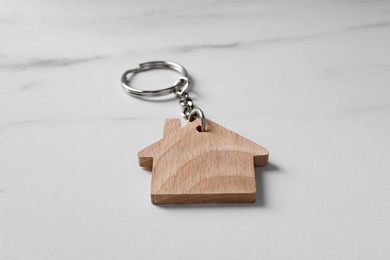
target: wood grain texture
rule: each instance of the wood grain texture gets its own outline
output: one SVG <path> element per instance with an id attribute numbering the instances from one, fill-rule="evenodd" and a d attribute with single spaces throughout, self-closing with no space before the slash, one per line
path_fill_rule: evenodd
<path id="1" fill-rule="evenodd" d="M 181 128 L 181 119 L 167 119 L 164 126 L 164 134 L 161 140 L 145 148 L 138 153 L 140 167 L 141 166 L 152 170 L 151 199 L 153 204 L 184 204 L 207 203 L 246 203 L 255 202 L 256 196 L 256 186 L 254 170 L 254 166 L 265 166 L 268 161 L 268 151 L 261 146 L 219 125 L 211 120 L 207 120 L 207 132 L 200 132 L 196 129 L 200 124 L 198 119 Z"/>

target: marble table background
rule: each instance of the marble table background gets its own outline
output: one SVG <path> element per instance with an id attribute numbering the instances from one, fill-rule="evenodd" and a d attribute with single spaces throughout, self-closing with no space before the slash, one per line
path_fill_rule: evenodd
<path id="1" fill-rule="evenodd" d="M 96 1 L 0 0 L 0 259 L 390 259 L 390 1 L 334 1 Z M 192 97 L 209 118 L 268 148 L 270 152 L 269 167 L 256 169 L 258 200 L 255 205 L 225 205 L 160 207 L 150 204 L 150 173 L 137 166 L 137 151 L 161 137 L 164 119 L 180 116 L 178 101 L 147 102 L 127 96 L 120 87 L 120 76 L 125 70 L 149 60 L 172 60 L 184 65 L 195 80 Z M 178 77 L 174 72 L 149 72 L 136 78 L 135 86 L 150 88 L 169 86 Z"/>

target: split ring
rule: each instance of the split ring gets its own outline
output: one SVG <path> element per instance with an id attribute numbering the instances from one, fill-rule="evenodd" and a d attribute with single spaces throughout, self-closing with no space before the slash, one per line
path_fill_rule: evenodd
<path id="1" fill-rule="evenodd" d="M 151 62 L 141 63 L 138 68 L 132 69 L 127 71 L 122 75 L 121 79 L 121 83 L 124 91 L 130 95 L 141 97 L 158 97 L 168 95 L 173 93 L 177 93 L 179 94 L 184 91 L 188 91 L 191 87 L 191 80 L 185 68 L 179 64 L 174 62 L 166 61 L 153 61 Z M 136 74 L 142 72 L 157 69 L 166 69 L 175 71 L 183 75 L 177 80 L 173 86 L 167 88 L 152 90 L 143 90 L 135 88 L 130 85 L 131 78 Z"/>

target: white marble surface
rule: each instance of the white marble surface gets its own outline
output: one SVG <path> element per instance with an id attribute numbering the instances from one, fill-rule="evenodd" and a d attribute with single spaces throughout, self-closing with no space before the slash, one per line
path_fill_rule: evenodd
<path id="1" fill-rule="evenodd" d="M 96 1 L 0 0 L 0 259 L 390 259 L 390 222 L 390 1 L 378 1 Z M 177 102 L 146 102 L 126 96 L 118 83 L 122 72 L 142 62 L 163 59 L 172 60 L 184 64 L 196 81 L 191 95 L 208 117 L 270 149 L 270 167 L 257 169 L 258 203 L 254 205 L 229 206 L 161 207 L 151 205 L 149 196 L 150 173 L 138 168 L 136 152 L 161 137 L 164 118 L 179 116 L 180 108 Z M 176 79 L 175 73 L 146 73 L 137 79 L 137 86 L 167 86 Z"/>

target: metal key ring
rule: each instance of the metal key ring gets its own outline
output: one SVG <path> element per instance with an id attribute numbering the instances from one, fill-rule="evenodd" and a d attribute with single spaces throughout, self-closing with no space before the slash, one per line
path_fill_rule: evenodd
<path id="1" fill-rule="evenodd" d="M 168 95 L 174 93 L 180 95 L 184 92 L 187 92 L 191 87 L 191 80 L 185 68 L 182 66 L 180 64 L 168 61 L 153 61 L 139 64 L 139 67 L 134 69 L 129 70 L 124 73 L 121 78 L 121 82 L 122 86 L 126 93 L 134 96 L 141 97 L 158 97 Z M 173 86 L 167 88 L 152 90 L 143 90 L 135 88 L 130 85 L 131 78 L 138 73 L 156 69 L 167 69 L 175 71 L 183 75 L 175 82 Z"/>
<path id="2" fill-rule="evenodd" d="M 158 97 L 167 95 L 175 93 L 180 99 L 180 103 L 183 109 L 183 117 L 191 122 L 196 118 L 200 119 L 201 125 L 200 131 L 202 132 L 206 131 L 206 120 L 205 116 L 203 112 L 199 107 L 195 106 L 190 98 L 189 99 L 188 92 L 191 87 L 191 80 L 189 75 L 184 67 L 179 64 L 173 62 L 167 61 L 153 61 L 151 62 L 141 63 L 138 68 L 132 69 L 127 71 L 122 75 L 121 79 L 121 83 L 124 91 L 130 95 L 143 98 L 147 98 Z M 173 86 L 166 88 L 154 90 L 143 90 L 132 87 L 130 84 L 131 79 L 138 73 L 156 69 L 167 69 L 175 71 L 183 75 L 175 82 Z"/>

